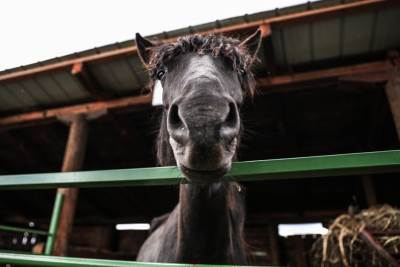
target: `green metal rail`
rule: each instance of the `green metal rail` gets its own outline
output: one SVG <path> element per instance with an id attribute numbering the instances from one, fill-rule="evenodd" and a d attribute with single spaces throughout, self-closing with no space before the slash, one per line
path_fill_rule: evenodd
<path id="1" fill-rule="evenodd" d="M 4 263 L 20 265 L 37 266 L 44 266 L 67 267 L 105 267 L 103 266 L 112 267 L 154 267 L 158 266 L 163 267 L 192 267 L 195 265 L 189 264 L 182 264 L 160 263 L 148 263 L 127 261 L 111 260 L 90 259 L 82 258 L 46 256 L 32 255 L 28 255 L 5 253 L 0 253 L 0 263 Z M 195 267 L 227 267 L 227 265 L 214 265 L 196 264 Z M 241 266 L 234 266 L 237 267 L 243 267 Z M 250 265 L 245 267 L 251 267 Z"/>
<path id="2" fill-rule="evenodd" d="M 400 150 L 392 150 L 390 151 L 372 152 L 319 156 L 267 160 L 240 162 L 234 163 L 226 178 L 238 181 L 268 180 L 336 176 L 391 172 L 400 172 Z M 111 170 L 51 173 L 20 175 L 6 175 L 0 176 L 0 189 L 39 189 L 65 187 L 100 187 L 123 186 L 156 185 L 160 185 L 177 184 L 185 181 L 177 167 L 159 167 L 157 168 L 146 168 Z"/>
<path id="3" fill-rule="evenodd" d="M 55 237 L 57 232 L 59 220 L 62 208 L 64 197 L 63 193 L 57 192 L 55 200 L 51 219 L 49 228 L 48 237 L 46 243 L 44 254 L 46 255 L 50 255 L 52 254 L 55 241 Z"/>
<path id="4" fill-rule="evenodd" d="M 12 226 L 0 225 L 0 231 L 16 232 L 27 233 L 35 234 L 39 235 L 43 235 L 47 236 L 48 234 L 49 233 L 45 231 L 28 228 L 14 227 Z"/>
<path id="5" fill-rule="evenodd" d="M 231 180 L 242 181 L 268 180 L 353 175 L 394 172 L 400 172 L 400 150 L 345 154 L 282 159 L 240 162 L 234 163 L 226 178 Z M 177 167 L 161 167 L 157 168 L 147 168 L 80 172 L 35 174 L 21 175 L 0 175 L 0 190 L 11 189 L 37 189 L 67 187 L 99 187 L 122 186 L 157 185 L 177 184 L 185 181 Z M 50 266 L 93 267 L 97 266 L 122 267 L 128 266 L 137 267 L 151 267 L 155 266 L 170 267 L 188 267 L 193 265 L 185 264 L 167 264 L 106 260 L 61 257 L 8 253 L 0 253 L 0 263 L 35 266 Z M 63 194 L 57 194 L 49 230 L 47 234 L 48 238 L 46 243 L 45 254 L 50 255 L 54 245 L 54 239 L 63 202 Z M 22 228 L 4 227 L 0 230 L 27 230 Z M 196 265 L 203 267 L 209 267 L 217 265 Z"/>

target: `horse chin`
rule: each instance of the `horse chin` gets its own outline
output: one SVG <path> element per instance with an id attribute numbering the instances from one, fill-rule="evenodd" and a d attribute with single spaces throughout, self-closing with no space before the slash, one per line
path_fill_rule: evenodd
<path id="1" fill-rule="evenodd" d="M 190 168 L 183 165 L 179 164 L 179 167 L 182 173 L 188 181 L 188 182 L 198 184 L 209 184 L 213 183 L 220 182 L 228 171 L 230 170 L 231 166 L 231 164 L 215 169 L 211 170 L 199 170 Z"/>

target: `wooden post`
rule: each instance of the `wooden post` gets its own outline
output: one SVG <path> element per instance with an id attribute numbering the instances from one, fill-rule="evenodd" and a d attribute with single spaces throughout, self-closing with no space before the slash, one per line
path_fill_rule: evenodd
<path id="1" fill-rule="evenodd" d="M 374 187 L 373 179 L 372 175 L 365 175 L 361 177 L 362 184 L 364 191 L 368 208 L 377 204 L 377 200 L 376 193 Z"/>
<path id="2" fill-rule="evenodd" d="M 304 241 L 302 237 L 303 236 L 294 236 L 292 237 L 294 248 L 294 258 L 295 256 L 294 262 L 295 262 L 294 266 L 301 267 L 305 267 L 307 266 L 307 262 L 305 254 L 306 254 L 305 246 L 304 245 Z"/>
<path id="3" fill-rule="evenodd" d="M 279 252 L 280 250 L 279 245 L 278 228 L 276 224 L 269 224 L 268 227 L 268 236 L 269 240 L 268 241 L 270 249 L 269 248 L 269 253 L 271 257 L 271 263 L 269 264 L 276 265 L 280 265 L 280 256 Z"/>
<path id="4" fill-rule="evenodd" d="M 66 119 L 70 122 L 70 127 L 68 139 L 65 151 L 62 169 L 63 172 L 76 171 L 82 168 L 86 148 L 87 134 L 88 130 L 86 118 L 83 114 L 77 114 Z M 78 193 L 78 188 L 59 188 L 58 192 L 64 194 L 64 202 L 61 213 L 59 223 L 58 231 L 56 235 L 56 240 L 53 254 L 57 256 L 65 256 L 67 252 L 69 235 L 72 229 Z"/>
<path id="5" fill-rule="evenodd" d="M 386 85 L 386 93 L 390 107 L 398 138 L 399 138 L 400 141 L 400 63 L 398 63 L 393 69 L 390 77 Z"/>

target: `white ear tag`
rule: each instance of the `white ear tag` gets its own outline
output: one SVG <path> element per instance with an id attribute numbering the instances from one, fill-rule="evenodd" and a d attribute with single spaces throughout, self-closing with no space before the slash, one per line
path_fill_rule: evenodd
<path id="1" fill-rule="evenodd" d="M 154 106 L 158 106 L 163 105 L 163 99 L 162 101 L 163 92 L 163 88 L 161 82 L 158 80 L 157 80 L 154 86 L 153 90 L 152 105 Z"/>

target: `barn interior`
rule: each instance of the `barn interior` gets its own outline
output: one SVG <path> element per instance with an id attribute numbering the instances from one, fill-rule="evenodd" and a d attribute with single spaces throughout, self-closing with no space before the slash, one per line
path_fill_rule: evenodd
<path id="1" fill-rule="evenodd" d="M 149 38 L 167 39 L 192 33 L 217 30 L 242 39 L 261 26 L 264 37 L 254 72 L 257 79 L 257 94 L 248 100 L 240 111 L 245 129 L 237 158 L 242 161 L 400 149 L 398 124 L 387 89 L 392 70 L 398 60 L 400 44 L 400 27 L 400 8 L 398 1 L 340 1 L 324 0 L 311 3 L 218 21 L 159 34 Z M 92 116 L 88 116 L 88 133 L 85 157 L 81 170 L 97 170 L 148 167 L 156 167 L 155 146 L 161 107 L 151 105 L 146 88 L 147 81 L 146 74 L 136 54 L 129 49 L 134 45 L 134 39 L 123 42 L 0 72 L 0 174 L 11 174 L 57 172 L 61 170 L 70 127 L 65 118 L 74 112 L 92 114 L 91 106 L 103 104 L 106 108 L 94 111 Z M 397 173 L 357 176 L 272 180 L 242 183 L 246 191 L 246 233 L 253 265 L 281 264 L 295 266 L 309 266 L 308 252 L 317 235 L 298 235 L 286 237 L 279 235 L 278 225 L 317 222 L 327 223 L 340 214 L 348 212 L 349 205 L 362 209 L 373 205 L 386 203 L 399 207 Z M 148 231 L 117 231 L 115 225 L 123 223 L 149 223 L 154 218 L 172 210 L 178 199 L 178 186 L 143 186 L 137 187 L 91 188 L 80 189 L 68 251 L 69 256 L 115 259 L 134 259 L 142 243 L 148 235 Z M 0 224 L 46 230 L 49 226 L 56 190 L 2 190 L 0 194 Z M 45 241 L 42 237 L 30 234 L 0 231 L 0 249 L 17 251 L 30 251 Z M 125 100 L 128 104 L 109 106 L 105 105 Z M 129 99 L 146 99 L 130 105 Z"/>

